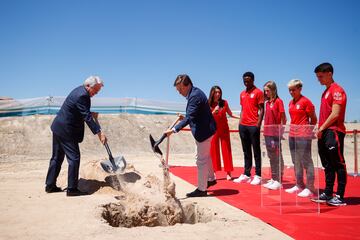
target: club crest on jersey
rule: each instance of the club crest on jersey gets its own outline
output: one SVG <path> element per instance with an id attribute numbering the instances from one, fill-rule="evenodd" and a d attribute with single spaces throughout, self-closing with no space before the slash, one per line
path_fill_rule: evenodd
<path id="1" fill-rule="evenodd" d="M 329 93 L 328 91 L 325 95 L 325 99 L 327 99 L 329 95 Z"/>
<path id="2" fill-rule="evenodd" d="M 296 106 L 297 111 L 298 110 L 300 109 L 300 105 L 298 103 Z"/>
<path id="3" fill-rule="evenodd" d="M 333 99 L 338 101 L 342 100 L 342 93 L 340 92 L 335 92 L 333 96 Z"/>
<path id="4" fill-rule="evenodd" d="M 250 93 L 250 98 L 254 98 L 254 94 L 255 95 L 253 92 L 251 95 Z"/>

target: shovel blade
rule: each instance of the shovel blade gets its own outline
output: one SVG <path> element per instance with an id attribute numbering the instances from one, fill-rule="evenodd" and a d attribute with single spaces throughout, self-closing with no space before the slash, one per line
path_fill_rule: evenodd
<path id="1" fill-rule="evenodd" d="M 116 157 L 113 162 L 109 160 L 105 160 L 100 162 L 100 164 L 104 171 L 108 173 L 115 173 L 124 171 L 126 167 L 126 162 L 123 156 L 119 156 L 121 157 Z"/>
<path id="2" fill-rule="evenodd" d="M 113 167 L 110 161 L 108 160 L 104 160 L 106 161 L 101 161 L 100 164 L 104 171 L 108 173 L 112 173 L 113 171 Z"/>
<path id="3" fill-rule="evenodd" d="M 153 138 L 151 134 L 149 136 L 152 149 L 154 153 L 159 153 L 157 154 L 163 155 L 162 152 L 158 146 L 158 142 L 156 142 Z"/>

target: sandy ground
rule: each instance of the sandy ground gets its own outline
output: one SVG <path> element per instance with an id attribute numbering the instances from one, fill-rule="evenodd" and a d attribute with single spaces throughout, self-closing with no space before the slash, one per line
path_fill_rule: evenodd
<path id="1" fill-rule="evenodd" d="M 213 197 L 203 198 L 185 199 L 185 194 L 195 187 L 174 176 L 170 175 L 171 179 L 176 185 L 176 197 L 183 206 L 191 205 L 196 209 L 198 224 L 177 224 L 173 226 L 159 227 L 111 227 L 102 216 L 104 205 L 111 203 L 119 203 L 119 199 L 124 195 L 124 191 L 114 189 L 105 178 L 109 176 L 99 169 L 98 161 L 106 159 L 106 152 L 97 139 L 87 130 L 84 142 L 80 146 L 82 155 L 80 173 L 80 187 L 91 192 L 91 195 L 71 198 L 65 196 L 65 192 L 48 194 L 44 193 L 44 182 L 51 153 L 51 133 L 49 129 L 53 116 L 30 116 L 13 118 L 0 118 L 0 239 L 166 239 L 239 239 L 243 238 L 252 239 L 285 239 L 289 237 L 271 226 Z M 162 132 L 173 120 L 174 116 L 118 115 L 107 115 L 99 117 L 103 128 L 109 139 L 109 143 L 114 155 L 123 154 L 129 164 L 133 166 L 143 181 L 152 176 L 163 181 L 163 171 L 159 166 L 160 162 L 151 152 L 148 137 L 149 133 L 153 134 L 154 138 L 158 138 Z M 170 163 L 176 165 L 194 165 L 194 144 L 190 133 L 184 132 L 171 138 L 170 157 Z M 232 143 L 235 166 L 243 166 L 240 140 L 237 134 L 232 134 Z M 61 188 L 66 188 L 67 164 L 65 160 L 57 183 Z M 143 189 L 131 183 L 127 185 L 132 194 L 142 194 Z M 351 159 L 353 151 L 352 138 L 348 136 L 346 149 Z M 131 199 L 134 205 L 144 205 L 140 197 Z M 163 201 L 161 194 L 153 193 L 156 201 Z M 236 120 L 230 120 L 231 129 L 236 129 Z M 285 157 L 286 161 L 291 164 L 289 159 Z M 166 149 L 163 143 L 162 150 Z"/>

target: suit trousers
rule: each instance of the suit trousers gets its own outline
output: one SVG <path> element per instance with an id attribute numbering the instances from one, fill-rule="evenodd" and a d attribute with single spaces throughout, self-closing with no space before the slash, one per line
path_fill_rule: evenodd
<path id="1" fill-rule="evenodd" d="M 198 173 L 198 189 L 202 191 L 206 191 L 207 189 L 207 183 L 208 179 L 210 181 L 215 180 L 214 172 L 212 164 L 211 153 L 210 154 L 211 141 L 212 137 L 209 137 L 209 138 L 201 142 L 199 142 L 195 140 L 197 149 L 195 150 L 197 151 L 196 156 L 196 162 Z"/>
<path id="2" fill-rule="evenodd" d="M 64 157 L 66 155 L 68 163 L 68 189 L 76 189 L 78 186 L 79 169 L 80 161 L 80 157 L 79 142 L 73 141 L 65 140 L 53 133 L 53 151 L 52 156 L 50 160 L 48 172 L 47 171 L 46 184 L 47 186 L 56 185 L 57 178 L 60 172 L 62 163 L 63 163 Z"/>

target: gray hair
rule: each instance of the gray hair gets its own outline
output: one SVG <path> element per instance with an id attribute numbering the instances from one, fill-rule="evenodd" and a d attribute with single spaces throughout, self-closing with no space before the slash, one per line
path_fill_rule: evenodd
<path id="1" fill-rule="evenodd" d="M 86 86 L 93 87 L 97 84 L 101 84 L 103 87 L 104 83 L 102 79 L 101 80 L 99 76 L 91 76 L 89 77 L 85 80 L 83 85 Z"/>
<path id="2" fill-rule="evenodd" d="M 288 84 L 288 88 L 294 87 L 301 88 L 302 88 L 303 84 L 303 82 L 299 79 L 294 79 L 290 80 Z"/>

